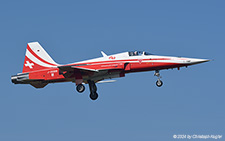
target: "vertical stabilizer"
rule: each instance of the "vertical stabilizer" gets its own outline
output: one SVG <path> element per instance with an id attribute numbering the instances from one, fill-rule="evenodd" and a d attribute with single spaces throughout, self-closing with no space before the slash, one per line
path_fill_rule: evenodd
<path id="1" fill-rule="evenodd" d="M 23 71 L 21 72 L 25 73 L 28 72 L 35 71 L 43 69 L 56 67 L 58 65 L 48 54 L 41 46 L 38 42 L 30 42 L 32 43 L 28 43 L 27 46 L 25 58 L 24 62 Z"/>

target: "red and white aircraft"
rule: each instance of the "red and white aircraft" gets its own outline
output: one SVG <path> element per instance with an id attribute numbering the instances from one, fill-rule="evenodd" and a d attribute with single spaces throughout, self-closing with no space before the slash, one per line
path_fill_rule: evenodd
<path id="1" fill-rule="evenodd" d="M 59 64 L 54 61 L 41 46 L 38 42 L 33 42 L 27 44 L 26 54 L 22 73 L 12 76 L 11 79 L 14 84 L 30 84 L 36 88 L 41 88 L 45 87 L 48 83 L 66 82 L 70 81 L 76 83 L 76 89 L 80 94 L 85 90 L 85 86 L 82 84 L 89 84 L 90 94 L 90 98 L 95 101 L 98 97 L 96 83 L 105 82 L 110 82 L 101 80 L 122 77 L 124 77 L 126 73 L 140 72 L 145 71 L 155 71 L 154 75 L 158 77 L 156 84 L 159 87 L 161 87 L 163 83 L 160 79 L 160 75 L 159 71 L 165 69 L 185 67 L 192 65 L 210 61 L 207 59 L 199 59 L 178 57 L 160 56 L 151 54 L 147 52 L 141 51 L 137 51 L 125 52 L 117 54 L 109 55 L 109 56 L 102 52 L 103 57 L 98 58 L 70 64 L 62 65 Z"/>

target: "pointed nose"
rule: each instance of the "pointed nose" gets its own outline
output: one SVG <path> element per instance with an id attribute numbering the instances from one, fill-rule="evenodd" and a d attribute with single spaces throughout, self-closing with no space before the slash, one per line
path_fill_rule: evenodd
<path id="1" fill-rule="evenodd" d="M 186 61 L 186 63 L 191 64 L 191 65 L 198 64 L 206 62 L 209 62 L 211 60 L 207 59 L 198 59 L 192 58 L 188 58 Z"/>

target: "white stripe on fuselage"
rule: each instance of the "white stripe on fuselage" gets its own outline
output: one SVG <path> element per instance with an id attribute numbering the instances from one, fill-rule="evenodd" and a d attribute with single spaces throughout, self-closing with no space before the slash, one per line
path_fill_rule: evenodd
<path id="1" fill-rule="evenodd" d="M 166 56 L 159 56 L 153 55 L 151 56 L 142 56 L 128 57 L 118 58 L 111 60 L 113 59 L 109 59 L 105 57 L 95 58 L 97 59 L 92 59 L 84 61 L 73 63 L 71 63 L 71 65 L 74 64 L 81 64 L 85 63 L 89 64 L 90 62 L 90 65 L 98 65 L 110 63 L 110 64 L 113 63 L 143 63 L 141 62 L 149 63 L 147 62 L 152 63 L 156 62 L 169 63 L 173 63 L 186 64 L 191 63 L 186 61 L 189 59 L 185 58 L 172 57 Z M 154 59 L 159 59 L 161 58 L 166 59 L 170 59 L 168 60 L 154 60 Z M 153 59 L 153 60 L 150 60 L 151 59 L 149 58 Z M 149 60 L 145 60 L 148 59 L 149 59 Z M 106 61 L 108 62 L 105 62 Z"/>

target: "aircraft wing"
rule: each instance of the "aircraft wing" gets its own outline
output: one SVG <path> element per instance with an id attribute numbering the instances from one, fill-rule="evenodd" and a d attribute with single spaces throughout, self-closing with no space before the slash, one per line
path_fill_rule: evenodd
<path id="1" fill-rule="evenodd" d="M 78 67 L 71 65 L 67 66 L 58 66 L 59 69 L 63 71 L 69 71 L 78 70 L 89 71 L 94 72 L 98 72 L 98 71 L 94 69 L 90 69 L 81 67 Z"/>
<path id="2" fill-rule="evenodd" d="M 70 65 L 58 66 L 59 69 L 63 71 L 70 71 L 77 70 L 84 71 L 93 72 L 97 72 L 109 70 L 120 70 L 124 69 L 124 63 L 111 63 L 105 64 L 106 63 L 102 64 L 90 64 L 74 65 Z"/>

